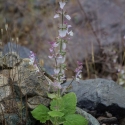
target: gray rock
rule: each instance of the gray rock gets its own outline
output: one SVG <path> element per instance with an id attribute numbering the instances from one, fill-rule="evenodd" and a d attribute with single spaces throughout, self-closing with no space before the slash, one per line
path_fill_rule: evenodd
<path id="1" fill-rule="evenodd" d="M 46 97 L 47 95 L 48 89 L 49 87 L 47 82 L 46 81 L 46 80 L 39 79 L 37 74 L 32 74 L 32 75 L 20 82 L 17 82 L 17 84 L 15 84 L 21 91 L 23 96 L 28 95 L 28 96 L 32 96 L 37 95 Z"/>
<path id="2" fill-rule="evenodd" d="M 97 110 L 97 112 L 103 112 L 108 111 L 114 115 L 115 116 L 119 116 L 124 117 L 125 115 L 125 92 L 124 88 L 123 88 L 116 83 L 110 80 L 101 79 L 97 78 L 99 79 L 84 80 L 86 81 L 81 80 L 80 83 L 73 82 L 72 85 L 73 86 L 72 89 L 69 90 L 72 91 L 76 93 L 78 101 L 78 106 L 81 108 L 85 108 L 89 110 Z M 63 85 L 66 85 L 70 83 L 71 82 L 68 82 Z"/>
<path id="3" fill-rule="evenodd" d="M 0 101 L 10 96 L 11 94 L 11 87 L 7 84 L 9 83 L 8 78 L 4 76 L 1 74 L 0 75 Z"/>
<path id="4" fill-rule="evenodd" d="M 30 50 L 27 48 L 23 46 L 15 44 L 16 43 L 9 42 L 4 46 L 3 53 L 5 55 L 8 53 L 12 52 L 12 51 L 17 53 L 18 54 L 20 58 L 29 58 L 30 54 Z"/>
<path id="5" fill-rule="evenodd" d="M 50 99 L 40 96 L 33 96 L 35 97 L 28 98 L 27 102 L 28 106 L 30 109 L 34 109 L 40 104 L 42 104 L 46 106 L 49 106 L 50 102 Z"/>
<path id="6" fill-rule="evenodd" d="M 1 101 L 6 98 L 10 96 L 12 94 L 11 91 L 11 87 L 9 86 L 3 86 L 5 87 L 0 87 L 0 101 Z"/>
<path id="7" fill-rule="evenodd" d="M 9 42 L 9 43 L 5 45 L 3 51 L 3 55 L 6 57 L 7 62 L 8 66 L 12 66 L 12 62 L 14 67 L 15 65 L 15 63 L 14 63 L 15 62 L 19 61 L 18 62 L 18 64 L 21 60 L 22 59 L 28 59 L 31 54 L 29 49 L 25 47 L 20 45 L 16 45 L 15 43 Z M 45 64 L 44 63 L 43 70 L 45 70 L 46 73 L 50 75 L 54 74 L 53 68 L 49 66 L 48 66 Z M 12 58 L 7 58 L 9 57 L 4 55 L 8 55 L 8 53 L 12 53 L 11 52 L 15 53 L 13 52 L 17 53 L 15 54 L 20 56 L 19 57 L 17 56 L 16 58 L 19 58 L 17 59 L 19 60 L 13 61 L 13 62 L 11 60 L 14 59 L 15 59 L 15 56 L 16 55 L 12 56 L 14 58 L 10 59 Z M 38 58 L 36 55 L 36 59 L 38 62 Z"/>
<path id="8" fill-rule="evenodd" d="M 16 125 L 20 124 L 25 125 L 34 125 L 34 121 L 32 120 L 31 122 L 31 119 L 29 117 L 26 119 L 22 119 L 22 121 L 18 114 L 14 113 L 9 113 L 11 114 L 5 114 L 5 119 L 6 125 Z M 26 118 L 26 116 L 24 117 Z M 24 114 L 23 113 L 23 115 L 24 115 Z"/>
<path id="9" fill-rule="evenodd" d="M 0 121 L 4 120 L 3 112 L 5 112 L 5 106 L 4 108 L 3 104 L 0 103 Z"/>
<path id="10" fill-rule="evenodd" d="M 77 107 L 76 112 L 76 113 L 80 114 L 85 117 L 88 121 L 89 122 L 88 125 L 100 125 L 98 121 L 97 122 L 97 118 L 96 120 L 92 115 L 81 109 Z"/>
<path id="11" fill-rule="evenodd" d="M 13 52 L 10 52 L 4 55 L 2 59 L 3 63 L 3 67 L 7 68 L 11 68 L 15 66 L 17 64 L 21 62 L 21 60 L 19 56 L 16 52 L 12 51 Z"/>

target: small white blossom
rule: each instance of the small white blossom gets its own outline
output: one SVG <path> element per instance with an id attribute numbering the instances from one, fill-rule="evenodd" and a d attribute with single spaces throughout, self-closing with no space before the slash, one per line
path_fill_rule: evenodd
<path id="1" fill-rule="evenodd" d="M 35 63 L 34 65 L 36 72 L 39 72 L 39 69 L 37 65 Z"/>
<path id="2" fill-rule="evenodd" d="M 56 89 L 61 89 L 62 87 L 60 83 L 55 81 L 55 83 L 54 81 L 51 85 Z"/>
<path id="3" fill-rule="evenodd" d="M 53 57 L 55 56 L 52 55 L 48 56 L 50 59 L 55 58 Z"/>
<path id="4" fill-rule="evenodd" d="M 58 74 L 60 70 L 59 68 L 55 68 L 54 71 L 55 74 Z"/>
<path id="5" fill-rule="evenodd" d="M 81 80 L 78 78 L 75 79 L 77 83 L 78 82 Z"/>
<path id="6" fill-rule="evenodd" d="M 60 64 L 64 63 L 66 58 L 65 56 L 59 56 L 57 59 L 57 63 Z"/>
<path id="7" fill-rule="evenodd" d="M 67 33 L 71 36 L 73 36 L 73 32 L 71 31 Z"/>
<path id="8" fill-rule="evenodd" d="M 69 20 L 71 20 L 71 17 L 69 15 L 65 15 L 65 17 Z"/>
<path id="9" fill-rule="evenodd" d="M 59 36 L 61 37 L 65 37 L 67 33 L 67 29 L 60 29 L 59 32 Z"/>
<path id="10" fill-rule="evenodd" d="M 53 47 L 58 47 L 59 44 L 55 42 L 53 45 Z"/>
<path id="11" fill-rule="evenodd" d="M 59 32 L 59 36 L 61 37 L 65 37 L 67 33 L 68 34 L 71 36 L 73 36 L 73 32 L 72 31 L 68 32 L 68 29 L 73 26 L 69 25 L 68 25 L 66 29 L 60 29 Z"/>
<path id="12" fill-rule="evenodd" d="M 62 45 L 62 49 L 65 50 L 66 48 L 66 43 L 63 42 Z"/>
<path id="13" fill-rule="evenodd" d="M 122 68 L 121 73 L 122 74 L 124 74 L 125 72 Z"/>
<path id="14" fill-rule="evenodd" d="M 58 18 L 59 16 L 59 14 L 55 14 L 54 18 Z"/>
<path id="15" fill-rule="evenodd" d="M 66 2 L 62 1 L 60 1 L 59 4 L 60 4 L 60 8 L 63 9 L 66 4 Z"/>

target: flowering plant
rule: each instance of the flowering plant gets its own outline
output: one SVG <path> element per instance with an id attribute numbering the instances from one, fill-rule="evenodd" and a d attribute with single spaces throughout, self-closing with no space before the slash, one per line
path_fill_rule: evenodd
<path id="1" fill-rule="evenodd" d="M 65 0 L 61 0 L 59 1 L 60 9 L 53 18 L 57 18 L 61 17 L 62 22 L 59 26 L 58 29 L 59 35 L 56 39 L 56 41 L 50 42 L 51 47 L 50 48 L 49 50 L 50 52 L 49 58 L 55 60 L 55 65 L 54 69 L 53 82 L 49 82 L 49 85 L 53 88 L 53 93 L 48 93 L 48 96 L 51 100 L 50 104 L 50 108 L 48 108 L 45 106 L 41 104 L 39 105 L 31 112 L 34 118 L 38 120 L 42 123 L 44 123 L 48 120 L 50 120 L 51 121 L 53 125 L 61 125 L 59 124 L 68 125 L 87 125 L 88 123 L 86 119 L 82 116 L 77 114 L 75 114 L 76 110 L 77 99 L 75 93 L 71 92 L 67 94 L 63 95 L 64 91 L 64 89 L 61 85 L 61 83 L 63 83 L 66 78 L 65 75 L 66 66 L 65 62 L 66 58 L 66 45 L 69 39 L 69 36 L 73 36 L 73 32 L 68 30 L 72 26 L 65 23 L 64 22 L 64 18 L 65 18 L 69 20 L 72 18 L 64 11 L 64 6 L 66 5 L 66 1 Z M 77 61 L 78 67 L 75 71 L 76 73 L 76 78 L 75 76 L 76 81 L 79 81 L 79 78 L 81 78 L 82 67 L 82 63 L 78 62 Z M 30 63 L 33 63 L 34 61 L 34 55 L 32 54 Z"/>

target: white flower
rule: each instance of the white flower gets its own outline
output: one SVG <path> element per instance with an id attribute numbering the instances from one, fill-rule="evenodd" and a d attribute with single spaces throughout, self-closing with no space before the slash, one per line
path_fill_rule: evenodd
<path id="1" fill-rule="evenodd" d="M 59 16 L 59 14 L 55 14 L 54 18 L 58 18 Z"/>
<path id="2" fill-rule="evenodd" d="M 61 69 L 57 68 L 55 70 L 54 68 L 54 73 L 57 74 L 58 74 L 60 70 Z"/>
<path id="3" fill-rule="evenodd" d="M 125 72 L 122 68 L 121 73 L 122 74 L 124 74 Z"/>
<path id="4" fill-rule="evenodd" d="M 73 26 L 69 25 L 66 27 L 69 28 Z"/>
<path id="5" fill-rule="evenodd" d="M 67 57 L 63 56 L 59 55 L 61 56 L 57 57 L 57 63 L 60 64 L 64 63 L 66 58 Z"/>
<path id="6" fill-rule="evenodd" d="M 68 34 L 71 36 L 73 36 L 73 32 L 72 31 L 68 32 L 68 29 L 73 26 L 69 25 L 68 25 L 66 29 L 60 29 L 59 32 L 59 36 L 61 37 L 65 37 L 67 33 Z"/>
<path id="7" fill-rule="evenodd" d="M 29 64 L 32 65 L 34 64 L 35 58 L 35 54 L 31 51 L 30 50 L 31 55 L 29 56 L 30 60 Z"/>
<path id="8" fill-rule="evenodd" d="M 54 42 L 52 46 L 54 47 L 58 47 L 59 44 L 55 42 Z"/>
<path id="9" fill-rule="evenodd" d="M 66 43 L 63 42 L 62 45 L 62 49 L 65 50 L 66 48 Z"/>
<path id="10" fill-rule="evenodd" d="M 124 84 L 124 81 L 121 79 L 119 79 L 119 84 L 122 85 Z"/>
<path id="11" fill-rule="evenodd" d="M 39 69 L 37 65 L 36 64 L 34 65 L 36 72 L 39 72 Z"/>
<path id="12" fill-rule="evenodd" d="M 47 57 L 51 58 L 49 59 L 51 59 L 55 56 L 51 55 Z"/>
<path id="13" fill-rule="evenodd" d="M 61 72 L 64 76 L 65 74 L 65 70 L 63 69 L 61 69 Z"/>
<path id="14" fill-rule="evenodd" d="M 30 60 L 29 64 L 32 65 L 34 64 L 34 59 L 32 58 L 30 58 Z"/>
<path id="15" fill-rule="evenodd" d="M 61 37 L 65 37 L 67 33 L 67 29 L 60 29 L 59 32 L 59 36 Z"/>
<path id="16" fill-rule="evenodd" d="M 68 15 L 65 15 L 65 17 L 69 20 L 72 18 Z"/>
<path id="17" fill-rule="evenodd" d="M 63 9 L 66 3 L 62 1 L 60 1 L 59 4 L 60 4 L 60 8 Z"/>
<path id="18" fill-rule="evenodd" d="M 67 33 L 71 36 L 73 36 L 73 32 L 71 31 Z"/>
<path id="19" fill-rule="evenodd" d="M 80 69 L 76 74 L 75 78 L 78 83 L 81 78 L 82 77 L 81 74 L 82 71 Z"/>
<path id="20" fill-rule="evenodd" d="M 56 89 L 61 89 L 62 87 L 60 83 L 61 82 L 56 81 L 54 82 L 49 82 L 49 85 L 52 86 Z"/>
<path id="21" fill-rule="evenodd" d="M 78 78 L 76 78 L 76 81 L 79 82 L 81 80 Z"/>
<path id="22" fill-rule="evenodd" d="M 53 52 L 53 48 L 51 48 L 49 50 L 51 54 Z"/>

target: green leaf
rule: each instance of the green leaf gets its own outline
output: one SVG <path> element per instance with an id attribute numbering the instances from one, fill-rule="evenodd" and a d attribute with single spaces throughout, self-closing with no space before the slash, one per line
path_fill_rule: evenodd
<path id="1" fill-rule="evenodd" d="M 61 117 L 65 114 L 64 113 L 57 111 L 51 111 L 47 113 L 52 117 Z"/>
<path id="2" fill-rule="evenodd" d="M 65 119 L 64 117 L 60 117 L 56 118 L 56 120 L 57 121 L 59 125 L 61 124 L 62 125 L 64 123 Z M 55 117 L 50 117 L 50 120 L 54 125 L 55 121 Z"/>
<path id="3" fill-rule="evenodd" d="M 64 111 L 65 115 L 72 114 L 74 114 L 76 110 L 76 106 L 77 100 L 75 93 L 71 92 L 72 93 L 69 93 L 63 96 L 64 108 L 63 113 Z"/>
<path id="4" fill-rule="evenodd" d="M 72 115 L 67 115 L 65 118 L 66 120 L 63 125 L 88 125 L 88 121 L 82 116 L 78 114 L 70 114 Z"/>
<path id="5" fill-rule="evenodd" d="M 61 111 L 64 109 L 64 103 L 62 98 L 56 98 L 58 99 L 53 99 L 50 103 L 50 109 L 54 111 L 58 111 L 56 110 Z"/>
<path id="6" fill-rule="evenodd" d="M 52 94 L 48 93 L 48 97 L 51 99 L 57 98 L 57 94 L 52 93 L 54 94 Z"/>
<path id="7" fill-rule="evenodd" d="M 32 111 L 31 112 L 32 116 L 37 120 L 38 120 L 42 123 L 45 123 L 48 119 L 49 121 L 49 114 L 48 116 L 49 109 L 45 106 L 41 104 L 39 105 Z"/>

